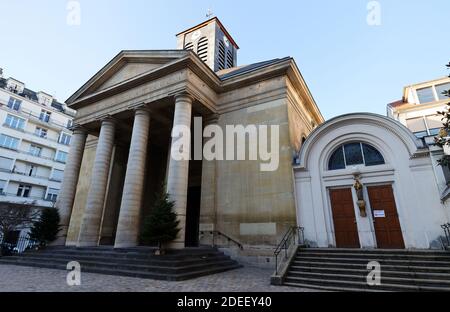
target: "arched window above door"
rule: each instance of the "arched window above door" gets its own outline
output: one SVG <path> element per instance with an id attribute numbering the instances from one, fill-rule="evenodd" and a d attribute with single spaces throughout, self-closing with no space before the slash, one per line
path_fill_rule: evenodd
<path id="1" fill-rule="evenodd" d="M 361 165 L 370 166 L 381 165 L 386 163 L 382 155 L 377 149 L 370 145 L 365 143 L 359 142 L 353 142 L 339 146 L 332 154 L 329 160 L 328 165 L 328 170 L 335 170 L 344 169 L 348 166 Z"/>

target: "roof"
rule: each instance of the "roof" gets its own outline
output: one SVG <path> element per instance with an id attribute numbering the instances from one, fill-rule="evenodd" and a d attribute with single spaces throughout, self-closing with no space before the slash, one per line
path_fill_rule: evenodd
<path id="1" fill-rule="evenodd" d="M 19 94 L 18 95 L 26 98 L 32 101 L 38 102 L 37 92 L 27 88 L 24 88 L 23 92 Z M 51 106 L 61 112 L 65 112 L 64 108 L 64 104 L 61 103 L 54 99 L 52 100 Z M 0 88 L 5 89 L 7 85 L 7 79 L 1 78 L 0 79 Z M 16 79 L 12 78 L 10 78 L 16 80 L 14 81 L 19 81 Z"/>
<path id="2" fill-rule="evenodd" d="M 407 103 L 402 100 L 399 100 L 388 104 L 388 106 L 394 108 L 407 104 Z"/>
<path id="3" fill-rule="evenodd" d="M 205 26 L 213 22 L 216 22 L 221 29 L 228 38 L 232 44 L 237 48 L 235 49 L 239 49 L 239 47 L 235 41 L 217 17 L 214 17 L 210 19 L 197 25 L 190 28 L 175 35 L 178 37 L 180 35 L 192 32 Z"/>
<path id="4" fill-rule="evenodd" d="M 228 69 L 217 72 L 217 74 L 222 81 L 239 75 L 260 69 L 277 63 L 280 62 L 290 59 L 290 57 L 287 57 L 283 58 L 278 58 L 266 61 L 255 63 L 248 65 L 241 66 Z"/>

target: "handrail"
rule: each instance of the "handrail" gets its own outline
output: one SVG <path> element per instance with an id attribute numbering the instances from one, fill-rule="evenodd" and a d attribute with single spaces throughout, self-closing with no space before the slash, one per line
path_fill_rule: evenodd
<path id="1" fill-rule="evenodd" d="M 288 258 L 288 251 L 295 243 L 297 240 L 297 245 L 304 245 L 304 229 L 303 227 L 293 226 L 294 227 L 290 227 L 283 237 L 280 243 L 279 243 L 275 249 L 274 253 L 275 259 L 275 274 L 278 275 L 278 257 L 283 250 L 284 250 L 285 260 L 289 259 Z"/>
<path id="2" fill-rule="evenodd" d="M 446 246 L 443 247 L 450 248 L 450 223 L 446 223 L 446 224 L 441 225 L 441 227 L 444 231 L 445 236 L 447 243 L 446 241 Z M 444 243 L 443 244 L 444 246 Z"/>
<path id="3" fill-rule="evenodd" d="M 242 244 L 236 240 L 223 233 L 219 231 L 215 230 L 216 231 L 200 231 L 200 235 L 203 235 L 207 233 L 211 235 L 212 235 L 212 246 L 214 247 L 218 246 L 215 243 L 215 236 L 221 236 L 227 239 L 229 241 L 227 242 L 232 242 L 235 244 L 242 250 L 244 249 Z"/>

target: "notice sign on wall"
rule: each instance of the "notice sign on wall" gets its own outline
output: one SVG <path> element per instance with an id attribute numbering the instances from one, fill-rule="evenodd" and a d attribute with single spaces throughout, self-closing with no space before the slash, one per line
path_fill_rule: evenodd
<path id="1" fill-rule="evenodd" d="M 377 218 L 385 218 L 385 211 L 383 210 L 374 210 L 374 217 Z"/>

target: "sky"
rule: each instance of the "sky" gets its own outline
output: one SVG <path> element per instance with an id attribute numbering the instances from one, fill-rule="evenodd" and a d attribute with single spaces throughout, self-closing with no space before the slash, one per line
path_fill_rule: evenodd
<path id="1" fill-rule="evenodd" d="M 450 42 L 448 38 L 450 26 L 450 0 L 375 0 L 376 7 L 369 6 L 370 0 L 291 0 L 245 0 L 79 0 L 80 16 L 79 25 L 73 25 L 75 9 L 68 9 L 69 0 L 0 0 L 0 28 L 2 32 L 0 43 L 0 68 L 4 68 L 4 76 L 13 77 L 26 83 L 27 87 L 35 91 L 44 90 L 63 102 L 118 53 L 126 49 L 174 49 L 176 45 L 175 34 L 205 20 L 209 9 L 219 18 L 240 47 L 238 54 L 238 66 L 275 58 L 290 56 L 294 58 L 325 119 L 351 112 L 371 112 L 386 115 L 386 104 L 401 99 L 404 86 L 448 75 L 445 65 L 450 61 Z"/>

